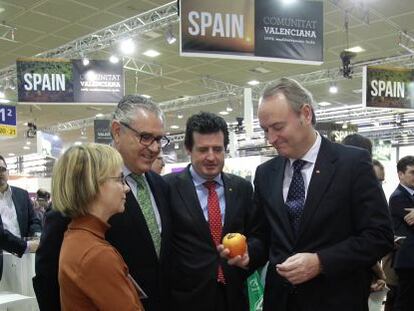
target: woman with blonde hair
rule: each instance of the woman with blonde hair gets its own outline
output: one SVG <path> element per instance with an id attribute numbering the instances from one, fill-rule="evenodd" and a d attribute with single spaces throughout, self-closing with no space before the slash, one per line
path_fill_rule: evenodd
<path id="1" fill-rule="evenodd" d="M 53 170 L 52 185 L 53 208 L 59 211 L 72 219 L 65 234 L 59 258 L 59 279 L 61 304 L 62 310 L 143 310 L 142 306 L 127 267 L 123 259 L 116 249 L 105 240 L 105 233 L 109 228 L 107 221 L 114 214 L 123 212 L 125 200 L 129 187 L 125 184 L 122 172 L 122 159 L 119 153 L 112 147 L 105 145 L 91 143 L 69 148 L 56 163 Z"/>

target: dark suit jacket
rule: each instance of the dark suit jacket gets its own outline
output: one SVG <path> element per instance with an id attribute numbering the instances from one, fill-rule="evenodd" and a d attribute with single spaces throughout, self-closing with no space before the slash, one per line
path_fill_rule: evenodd
<path id="1" fill-rule="evenodd" d="M 399 248 L 396 252 L 394 260 L 394 269 L 414 269 L 414 226 L 410 226 L 405 222 L 404 217 L 408 213 L 404 208 L 414 208 L 414 198 L 403 186 L 399 185 L 390 197 L 389 204 L 394 226 L 395 235 L 400 236 L 404 236 L 406 237 Z"/>
<path id="2" fill-rule="evenodd" d="M 169 206 L 167 201 L 168 187 L 159 175 L 148 171 L 146 176 L 160 213 L 162 223 L 161 248 L 160 260 L 158 259 L 148 230 L 140 208 L 132 192 L 128 192 L 124 212 L 113 216 L 109 221 L 111 226 L 107 233 L 107 239 L 122 255 L 129 269 L 130 273 L 150 298 L 141 300 L 146 311 L 156 311 L 168 309 L 163 304 L 169 304 L 168 272 L 168 260 L 170 232 L 170 225 Z M 69 220 L 57 212 L 52 212 L 45 215 L 44 231 L 41 238 L 40 246 L 36 254 L 36 275 L 33 280 L 36 295 L 41 311 L 52 311 L 60 310 L 58 276 L 58 264 L 60 248 L 63 240 L 63 234 L 66 229 Z"/>
<path id="3" fill-rule="evenodd" d="M 120 253 L 128 266 L 130 274 L 139 284 L 148 296 L 148 298 L 141 301 L 146 311 L 150 311 L 169 310 L 169 283 L 168 278 L 171 229 L 169 204 L 167 200 L 168 196 L 168 186 L 158 174 L 149 171 L 146 176 L 153 195 L 155 199 L 161 219 L 162 226 L 161 241 L 160 258 L 157 257 L 153 242 L 140 207 L 132 192 L 128 192 L 125 207 L 125 211 L 121 214 L 114 215 L 109 221 L 111 227 L 107 232 L 106 238 Z"/>
<path id="4" fill-rule="evenodd" d="M 27 191 L 16 187 L 10 186 L 12 193 L 12 198 L 16 211 L 17 219 L 22 239 L 15 236 L 7 230 L 4 229 L 2 220 L 0 216 L 0 266 L 0 280 L 2 274 L 3 266 L 2 249 L 15 254 L 20 257 L 23 255 L 26 249 L 27 243 L 23 238 L 33 236 L 37 232 L 41 233 L 41 221 L 36 216 L 34 212 L 32 203 L 30 199 Z"/>
<path id="5" fill-rule="evenodd" d="M 235 311 L 248 310 L 247 290 L 244 284 L 249 271 L 227 265 L 226 261 L 220 258 L 210 232 L 209 225 L 204 217 L 190 173 L 188 168 L 177 174 L 171 174 L 164 177 L 170 187 L 170 195 L 172 222 L 172 240 L 171 271 L 172 301 L 171 310 L 188 311 L 215 311 L 214 307 L 217 300 L 216 296 L 217 286 L 216 276 L 218 265 L 222 265 L 226 281 L 226 291 L 228 303 L 228 310 Z M 250 252 L 255 252 L 257 248 L 263 247 L 257 237 L 259 224 L 253 203 L 253 193 L 251 184 L 238 176 L 223 173 L 222 177 L 224 185 L 226 207 L 224 224 L 222 234 L 237 232 L 245 234 L 248 238 L 248 247 Z M 252 262 L 252 266 L 260 264 Z"/>
<path id="6" fill-rule="evenodd" d="M 308 190 L 298 237 L 294 238 L 293 232 L 288 216 L 282 193 L 285 166 L 287 159 L 279 156 L 259 166 L 255 178 L 255 202 L 265 212 L 271 236 L 269 267 L 267 271 L 265 292 L 264 311 L 274 310 L 283 311 L 287 310 L 287 299 L 294 299 L 304 311 L 353 311 L 368 310 L 367 302 L 369 291 L 371 266 L 393 248 L 393 234 L 387 204 L 381 188 L 374 175 L 370 157 L 367 152 L 361 149 L 332 143 L 323 137 Z M 317 252 L 324 272 L 315 278 L 297 286 L 293 286 L 276 272 L 275 266 L 294 254 L 302 252 Z"/>

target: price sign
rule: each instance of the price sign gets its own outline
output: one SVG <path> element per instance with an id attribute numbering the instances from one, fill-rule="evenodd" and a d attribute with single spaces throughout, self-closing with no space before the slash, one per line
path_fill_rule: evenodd
<path id="1" fill-rule="evenodd" d="M 16 123 L 16 106 L 0 105 L 0 136 L 13 137 L 17 136 Z"/>

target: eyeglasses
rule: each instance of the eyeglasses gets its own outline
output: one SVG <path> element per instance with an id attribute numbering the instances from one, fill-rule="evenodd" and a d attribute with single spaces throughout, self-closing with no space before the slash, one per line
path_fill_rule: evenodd
<path id="1" fill-rule="evenodd" d="M 154 136 L 150 133 L 140 132 L 134 129 L 124 122 L 120 122 L 121 125 L 125 127 L 134 132 L 136 136 L 141 144 L 147 147 L 151 146 L 154 142 L 154 141 L 162 147 L 162 148 L 168 145 L 170 142 L 169 138 L 165 136 Z"/>
<path id="2" fill-rule="evenodd" d="M 8 171 L 9 170 L 5 167 L 0 167 L 0 173 L 3 173 Z"/>
<path id="3" fill-rule="evenodd" d="M 116 181 L 117 182 L 121 183 L 122 185 L 126 185 L 125 178 L 124 180 L 124 175 L 122 174 L 119 176 L 111 177 L 107 177 L 107 179 L 112 179 Z"/>

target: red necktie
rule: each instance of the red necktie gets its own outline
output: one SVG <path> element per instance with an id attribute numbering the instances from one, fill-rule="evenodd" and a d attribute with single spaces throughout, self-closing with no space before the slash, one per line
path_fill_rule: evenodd
<path id="1" fill-rule="evenodd" d="M 221 244 L 222 228 L 221 213 L 220 209 L 218 196 L 215 190 L 216 186 L 216 181 L 208 181 L 203 184 L 208 190 L 208 200 L 207 204 L 208 208 L 208 219 L 210 230 L 211 235 L 214 242 L 216 246 Z M 223 272 L 221 265 L 219 265 L 217 275 L 217 281 L 221 283 L 225 284 L 225 280 Z"/>

